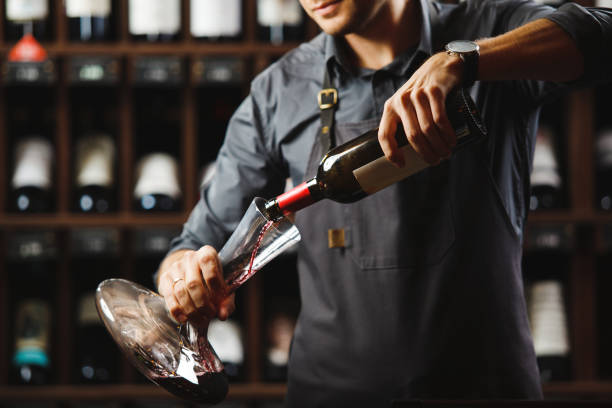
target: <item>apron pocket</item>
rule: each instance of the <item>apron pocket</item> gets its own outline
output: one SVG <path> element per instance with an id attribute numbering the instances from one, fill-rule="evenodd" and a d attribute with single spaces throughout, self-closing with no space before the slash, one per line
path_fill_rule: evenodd
<path id="1" fill-rule="evenodd" d="M 352 231 L 353 244 L 348 249 L 355 262 L 363 269 L 411 268 L 436 264 L 443 258 L 455 241 L 455 229 L 448 183 L 448 174 L 449 166 L 446 162 L 437 166 L 425 170 L 345 208 L 347 223 Z"/>

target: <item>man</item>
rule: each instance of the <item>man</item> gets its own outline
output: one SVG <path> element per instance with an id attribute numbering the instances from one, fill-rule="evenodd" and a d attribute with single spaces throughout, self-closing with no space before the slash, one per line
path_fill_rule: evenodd
<path id="1" fill-rule="evenodd" d="M 611 69 L 612 17 L 610 12 L 568 4 L 557 10 L 525 0 L 471 1 L 457 5 L 430 4 L 425 0 L 300 0 L 305 10 L 325 32 L 287 54 L 253 81 L 251 93 L 233 116 L 217 161 L 217 176 L 207 188 L 159 270 L 158 287 L 175 319 L 227 318 L 234 308 L 234 297 L 226 295 L 217 253 L 254 196 L 272 197 L 280 193 L 287 175 L 297 183 L 312 175 L 324 151 L 325 133 L 337 145 L 379 125 L 379 140 L 387 158 L 399 166 L 404 165 L 393 138 L 398 126 L 402 126 L 412 147 L 434 166 L 352 205 L 343 205 L 324 200 L 295 214 L 301 234 L 298 267 L 302 305 L 290 356 L 287 402 L 289 406 L 386 406 L 396 398 L 540 398 L 541 390 L 525 309 L 520 268 L 522 233 L 528 207 L 530 169 L 540 103 L 569 87 L 606 80 Z M 469 85 L 489 131 L 488 140 L 449 156 L 456 140 L 443 103 L 452 88 Z M 333 115 L 335 123 L 329 132 L 318 132 L 322 126 L 315 97 L 325 87 L 337 88 L 339 100 Z M 473 42 L 468 53 L 442 51 L 452 40 L 477 40 L 481 54 L 476 56 Z M 345 242 L 329 246 L 327 235 L 332 228 L 345 231 Z"/>

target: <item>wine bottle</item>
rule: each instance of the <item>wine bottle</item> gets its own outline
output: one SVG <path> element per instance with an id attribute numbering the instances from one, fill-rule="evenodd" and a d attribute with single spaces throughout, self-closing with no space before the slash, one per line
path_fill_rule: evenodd
<path id="1" fill-rule="evenodd" d="M 15 42 L 22 38 L 25 34 L 30 34 L 39 40 L 48 40 L 50 28 L 49 25 L 49 4 L 48 0 L 6 0 L 6 5 L 5 9 L 6 15 L 6 39 L 10 42 Z"/>
<path id="2" fill-rule="evenodd" d="M 216 352 L 224 366 L 224 370 L 229 379 L 235 381 L 241 379 L 243 373 L 244 349 L 241 326 L 234 320 L 221 321 L 216 319 L 211 321 L 208 327 L 208 339 L 210 344 Z"/>
<path id="3" fill-rule="evenodd" d="M 400 127 L 396 136 L 397 143 L 404 156 L 405 167 L 399 168 L 386 159 L 378 141 L 378 129 L 373 129 L 354 139 L 327 152 L 320 163 L 315 177 L 282 194 L 266 203 L 266 210 L 269 218 L 278 219 L 288 213 L 294 212 L 325 198 L 342 203 L 355 202 L 388 186 L 426 168 L 430 165 L 411 147 Z M 473 101 L 467 92 L 463 89 L 454 91 L 449 95 L 446 103 L 448 116 L 457 136 L 457 149 L 484 137 L 486 132 Z"/>
<path id="4" fill-rule="evenodd" d="M 557 158 L 553 144 L 554 137 L 552 132 L 547 126 L 540 126 L 537 132 L 536 141 L 531 178 L 531 187 L 530 210 L 553 209 L 562 207 L 562 194 L 561 189 L 562 183 L 558 168 Z"/>
<path id="5" fill-rule="evenodd" d="M 11 206 L 13 211 L 30 213 L 49 212 L 53 207 L 53 201 L 51 189 L 52 181 L 53 147 L 49 141 L 38 136 L 27 136 L 17 142 L 14 153 L 14 168 L 12 181 Z"/>
<path id="6" fill-rule="evenodd" d="M 304 40 L 304 13 L 298 0 L 257 0 L 257 12 L 258 34 L 259 39 L 274 44 L 278 44 L 286 42 L 298 42 Z"/>
<path id="7" fill-rule="evenodd" d="M 178 211 L 180 207 L 181 190 L 179 185 L 178 166 L 177 160 L 172 156 L 166 153 L 157 152 L 148 154 L 142 157 L 137 165 L 136 174 L 136 183 L 134 191 L 134 195 L 136 202 L 136 207 L 141 211 Z"/>
<path id="8" fill-rule="evenodd" d="M 129 31 L 133 39 L 138 41 L 161 42 L 173 41 L 178 39 L 181 25 L 181 5 L 180 0 L 129 0 Z"/>
<path id="9" fill-rule="evenodd" d="M 597 197 L 596 197 L 599 208 L 607 211 L 612 209 L 612 129 L 606 129 L 599 133 L 596 143 L 596 185 Z"/>
<path id="10" fill-rule="evenodd" d="M 266 326 L 266 333 L 268 342 L 268 346 L 266 351 L 265 374 L 266 379 L 272 381 L 286 381 L 287 372 L 287 368 L 289 357 L 290 347 L 295 325 L 295 318 L 288 313 L 281 311 L 276 311 L 268 320 Z"/>
<path id="11" fill-rule="evenodd" d="M 77 362 L 79 379 L 81 383 L 98 384 L 111 382 L 114 378 L 115 348 L 98 315 L 95 302 L 95 294 L 93 291 L 88 293 L 83 293 L 79 300 L 77 325 L 77 338 L 78 342 L 77 351 Z M 95 344 L 95 348 L 91 346 Z"/>
<path id="12" fill-rule="evenodd" d="M 66 14 L 69 20 L 69 37 L 71 41 L 92 42 L 109 41 L 111 38 L 111 15 L 112 9 L 111 0 L 65 0 Z"/>
<path id="13" fill-rule="evenodd" d="M 554 280 L 544 280 L 536 282 L 531 285 L 529 296 L 529 315 L 535 351 L 542 381 L 545 382 L 569 379 L 569 342 L 566 316 L 562 286 L 561 282 Z"/>
<path id="14" fill-rule="evenodd" d="M 236 41 L 240 39 L 242 32 L 242 10 L 241 0 L 191 0 L 190 7 L 190 25 L 191 35 L 195 38 L 210 41 Z"/>
<path id="15" fill-rule="evenodd" d="M 23 299 L 17 307 L 17 312 L 15 332 L 15 350 L 13 361 L 16 383 L 27 385 L 43 385 L 50 382 L 49 338 L 50 330 L 50 321 L 49 306 L 43 299 Z"/>
<path id="16" fill-rule="evenodd" d="M 74 208 L 78 211 L 83 212 L 106 213 L 115 209 L 114 184 L 114 173 L 115 147 L 112 138 L 105 134 L 97 134 L 93 133 L 79 139 L 76 145 L 75 186 L 75 199 Z"/>

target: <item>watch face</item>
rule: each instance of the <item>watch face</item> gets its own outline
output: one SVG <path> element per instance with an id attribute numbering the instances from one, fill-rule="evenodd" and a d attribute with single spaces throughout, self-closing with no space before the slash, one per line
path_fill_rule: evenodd
<path id="1" fill-rule="evenodd" d="M 464 40 L 456 40 L 458 41 L 453 41 L 447 44 L 446 49 L 452 52 L 461 53 L 468 53 L 475 52 L 479 50 L 479 46 L 475 42 Z"/>

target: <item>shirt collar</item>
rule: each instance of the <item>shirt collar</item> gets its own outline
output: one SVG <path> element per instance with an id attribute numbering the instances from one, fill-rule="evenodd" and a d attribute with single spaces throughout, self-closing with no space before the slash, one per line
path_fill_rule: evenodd
<path id="1" fill-rule="evenodd" d="M 432 55 L 432 50 L 430 4 L 430 0 L 408 0 L 411 1 L 418 1 L 420 5 L 422 15 L 421 33 L 419 43 L 416 49 L 411 49 L 400 55 L 391 63 L 382 69 L 402 75 L 405 75 L 413 64 L 415 57 L 420 54 L 423 60 Z M 334 64 L 347 72 L 354 71 L 349 62 L 344 48 L 342 39 L 324 33 L 325 40 L 324 51 L 326 66 L 330 69 Z"/>

